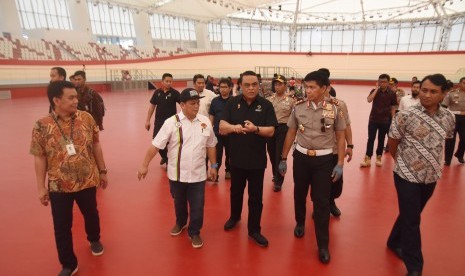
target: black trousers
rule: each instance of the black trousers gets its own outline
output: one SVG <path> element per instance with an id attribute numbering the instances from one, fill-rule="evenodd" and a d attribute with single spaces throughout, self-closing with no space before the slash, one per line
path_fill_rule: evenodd
<path id="1" fill-rule="evenodd" d="M 305 224 L 306 214 L 306 200 L 310 184 L 311 188 L 310 196 L 313 203 L 315 231 L 318 247 L 323 249 L 328 248 L 329 240 L 329 233 L 330 205 L 329 203 L 332 183 L 331 179 L 331 175 L 333 168 L 333 154 L 310 157 L 295 150 L 293 154 L 293 159 L 294 193 L 294 197 L 295 217 L 297 224 Z"/>
<path id="2" fill-rule="evenodd" d="M 164 123 L 164 121 L 161 122 L 155 121 L 153 135 L 152 139 L 153 138 L 157 135 L 161 128 Z M 167 153 L 167 148 L 163 148 L 165 149 L 159 149 L 159 153 L 162 159 L 167 160 L 168 160 Z"/>
<path id="3" fill-rule="evenodd" d="M 175 212 L 176 218 L 176 224 L 182 227 L 187 224 L 188 217 L 190 212 L 188 231 L 189 236 L 199 235 L 203 225 L 204 215 L 205 189 L 205 181 L 193 183 L 188 183 L 169 180 L 170 186 L 170 191 L 174 199 Z"/>
<path id="4" fill-rule="evenodd" d="M 421 247 L 421 238 L 420 227 L 421 213 L 434 191 L 436 183 L 426 184 L 413 183 L 406 180 L 394 173 L 394 180 L 398 198 L 399 214 L 393 227 L 387 243 L 390 248 L 402 248 L 403 260 L 409 272 L 416 271 L 422 271 L 424 262 Z"/>
<path id="5" fill-rule="evenodd" d="M 77 265 L 77 259 L 74 253 L 72 237 L 73 207 L 75 200 L 84 218 L 87 241 L 94 242 L 100 240 L 100 225 L 96 199 L 96 188 L 95 187 L 76 192 L 71 193 L 51 192 L 49 193 L 50 198 L 56 245 L 60 262 L 64 268 L 74 269 Z"/>
<path id="6" fill-rule="evenodd" d="M 230 153 L 229 148 L 229 138 L 228 136 L 220 135 L 216 135 L 217 139 L 216 150 L 216 160 L 218 164 L 218 173 L 222 163 L 223 154 L 223 150 L 224 148 L 225 156 L 225 170 L 226 172 L 230 172 L 230 168 L 229 159 L 230 158 L 229 153 Z"/>
<path id="7" fill-rule="evenodd" d="M 233 166 L 231 166 L 231 183 L 230 194 L 231 214 L 230 219 L 237 220 L 241 219 L 244 191 L 248 181 L 248 196 L 249 194 L 248 203 L 249 212 L 248 219 L 248 233 L 260 233 L 261 229 L 260 223 L 263 206 L 262 202 L 263 194 L 263 182 L 265 169 L 252 170 L 244 169 Z"/>
<path id="8" fill-rule="evenodd" d="M 389 122 L 383 123 L 378 123 L 370 121 L 369 120 L 368 129 L 368 139 L 366 149 L 366 155 L 370 157 L 372 157 L 373 154 L 374 144 L 376 138 L 376 134 L 378 131 L 378 140 L 376 152 L 376 155 L 381 155 L 383 154 L 383 150 L 385 138 L 387 133 L 388 133 L 390 125 Z"/>
<path id="9" fill-rule="evenodd" d="M 335 199 L 340 197 L 342 193 L 343 185 L 343 175 L 341 175 L 340 180 L 339 178 L 336 182 L 332 182 L 331 188 L 330 203 L 334 203 Z M 333 154 L 333 169 L 337 164 L 338 160 L 338 156 L 337 154 Z"/>
<path id="10" fill-rule="evenodd" d="M 288 130 L 287 124 L 283 123 L 275 127 L 275 132 L 273 136 L 267 139 L 267 149 L 270 161 L 272 168 L 273 177 L 276 185 L 282 185 L 284 181 L 284 177 L 279 173 L 278 168 L 284 143 L 285 138 Z"/>
<path id="11" fill-rule="evenodd" d="M 459 158 L 463 158 L 464 157 L 465 149 L 465 115 L 455 115 L 456 121 L 456 127 L 454 133 L 454 135 L 452 139 L 446 139 L 445 146 L 445 162 L 451 163 L 452 158 L 456 142 L 456 137 L 458 133 L 459 138 L 459 142 L 456 154 Z"/>

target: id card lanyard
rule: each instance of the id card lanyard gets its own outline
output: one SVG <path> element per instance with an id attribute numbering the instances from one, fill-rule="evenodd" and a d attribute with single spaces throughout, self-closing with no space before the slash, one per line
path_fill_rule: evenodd
<path id="1" fill-rule="evenodd" d="M 74 115 L 72 116 L 71 121 L 71 125 L 70 136 L 69 138 L 65 135 L 63 130 L 60 125 L 55 114 L 52 114 L 52 116 L 60 132 L 66 143 L 66 149 L 69 156 L 72 156 L 76 154 L 76 151 L 73 142 L 73 138 L 74 122 L 75 118 Z"/>

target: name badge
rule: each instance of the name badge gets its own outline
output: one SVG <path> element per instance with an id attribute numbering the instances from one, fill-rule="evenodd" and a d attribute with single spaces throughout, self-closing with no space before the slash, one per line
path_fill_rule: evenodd
<path id="1" fill-rule="evenodd" d="M 71 144 L 67 144 L 66 147 L 67 152 L 69 156 L 71 156 L 76 155 L 76 151 L 74 145 L 75 144 L 69 143 Z"/>

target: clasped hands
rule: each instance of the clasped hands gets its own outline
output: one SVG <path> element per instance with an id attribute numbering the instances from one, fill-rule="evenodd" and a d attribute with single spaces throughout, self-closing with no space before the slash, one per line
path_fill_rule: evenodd
<path id="1" fill-rule="evenodd" d="M 249 120 L 245 120 L 244 122 L 244 126 L 243 126 L 240 124 L 233 125 L 234 131 L 234 133 L 239 134 L 254 133 L 257 131 L 257 127 L 250 121 Z"/>

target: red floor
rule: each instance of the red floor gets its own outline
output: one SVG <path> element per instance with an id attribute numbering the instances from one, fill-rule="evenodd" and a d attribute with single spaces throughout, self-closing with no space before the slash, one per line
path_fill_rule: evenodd
<path id="1" fill-rule="evenodd" d="M 359 163 L 364 155 L 368 114 L 371 106 L 365 99 L 370 87 L 354 86 L 336 86 L 337 94 L 348 102 L 354 134 L 355 154 L 353 161 L 345 166 L 345 185 L 343 195 L 337 202 L 343 214 L 339 219 L 331 218 L 330 248 L 332 259 L 330 265 L 321 265 L 318 260 L 312 220 L 307 218 L 306 235 L 302 240 L 293 237 L 294 219 L 291 174 L 287 175 L 283 191 L 277 194 L 272 191 L 270 168 L 266 172 L 265 181 L 262 232 L 271 241 L 268 248 L 261 248 L 248 239 L 246 226 L 247 208 L 244 208 L 243 219 L 236 229 L 230 232 L 223 232 L 223 225 L 229 214 L 229 182 L 224 180 L 224 169 L 220 171 L 219 185 L 207 184 L 204 228 L 202 232 L 204 247 L 198 250 L 192 248 L 186 234 L 173 238 L 168 233 L 174 222 L 174 212 L 165 172 L 159 165 L 158 155 L 152 163 L 146 181 L 137 181 L 136 172 L 150 143 L 151 134 L 143 129 L 150 92 L 104 93 L 107 110 L 105 131 L 100 135 L 109 172 L 110 186 L 106 191 L 99 191 L 98 200 L 102 224 L 102 241 L 105 246 L 105 255 L 93 258 L 86 242 L 82 218 L 77 209 L 73 228 L 75 249 L 79 262 L 79 275 L 248 275 L 404 275 L 406 270 L 402 262 L 386 249 L 385 243 L 397 213 L 397 203 L 392 176 L 392 161 L 389 155 L 385 155 L 383 168 L 359 169 Z M 41 206 L 37 198 L 32 156 L 28 154 L 31 130 L 34 122 L 47 111 L 48 105 L 45 99 L 0 100 L 0 127 L 2 134 L 0 142 L 0 195 L 0 275 L 56 275 L 60 269 L 54 242 L 50 208 Z M 454 159 L 451 166 L 444 170 L 444 175 L 423 214 L 422 226 L 423 248 L 425 262 L 424 275 L 465 275 L 465 264 L 463 254 L 465 243 L 465 168 Z"/>

